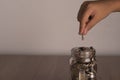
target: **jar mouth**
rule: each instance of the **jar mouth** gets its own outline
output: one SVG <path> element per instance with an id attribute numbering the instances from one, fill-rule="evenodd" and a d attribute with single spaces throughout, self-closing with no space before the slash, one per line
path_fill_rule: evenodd
<path id="1" fill-rule="evenodd" d="M 92 58 L 93 54 L 94 53 L 90 52 L 86 51 L 88 52 L 80 52 L 79 55 L 80 58 Z"/>
<path id="2" fill-rule="evenodd" d="M 88 58 L 91 58 L 95 56 L 95 49 L 91 47 L 76 47 L 71 50 L 72 56 L 74 56 L 76 58 L 86 58 L 84 59 Z"/>

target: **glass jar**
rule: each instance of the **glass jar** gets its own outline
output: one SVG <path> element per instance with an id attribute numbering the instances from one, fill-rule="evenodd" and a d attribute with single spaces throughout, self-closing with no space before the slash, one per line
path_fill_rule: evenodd
<path id="1" fill-rule="evenodd" d="M 97 56 L 95 56 L 96 52 L 95 49 L 92 47 L 76 47 L 72 49 L 71 52 L 71 57 L 69 61 L 70 61 L 70 65 L 71 73 L 72 80 L 96 80 L 97 66 L 95 57 Z"/>

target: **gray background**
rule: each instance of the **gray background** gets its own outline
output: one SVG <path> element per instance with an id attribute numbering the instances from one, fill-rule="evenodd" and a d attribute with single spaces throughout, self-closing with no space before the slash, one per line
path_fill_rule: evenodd
<path id="1" fill-rule="evenodd" d="M 63 54 L 65 55 L 69 55 L 70 53 L 71 48 L 79 46 L 93 46 L 97 51 L 97 55 L 104 55 L 102 54 L 111 55 L 119 55 L 120 49 L 120 42 L 119 44 L 120 38 L 120 25 L 119 27 L 120 19 L 120 13 L 114 13 L 99 23 L 91 30 L 87 36 L 85 36 L 85 41 L 81 41 L 81 36 L 78 35 L 79 25 L 79 24 L 76 19 L 78 10 L 79 10 L 80 6 L 84 0 L 0 0 L 0 54 L 28 54 L 54 54 L 59 55 Z"/>

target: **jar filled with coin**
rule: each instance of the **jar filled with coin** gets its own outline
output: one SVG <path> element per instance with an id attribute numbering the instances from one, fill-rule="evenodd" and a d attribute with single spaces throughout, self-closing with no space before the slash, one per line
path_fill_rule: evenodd
<path id="1" fill-rule="evenodd" d="M 71 52 L 71 57 L 69 61 L 70 61 L 71 76 L 72 80 L 96 80 L 97 66 L 95 56 L 96 51 L 95 50 L 93 47 L 76 47 L 72 49 Z"/>

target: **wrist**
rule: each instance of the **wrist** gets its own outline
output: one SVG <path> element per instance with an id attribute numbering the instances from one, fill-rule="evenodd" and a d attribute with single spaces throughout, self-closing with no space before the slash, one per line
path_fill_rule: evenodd
<path id="1" fill-rule="evenodd" d="M 120 0 L 116 0 L 112 3 L 111 4 L 112 12 L 120 12 Z"/>

